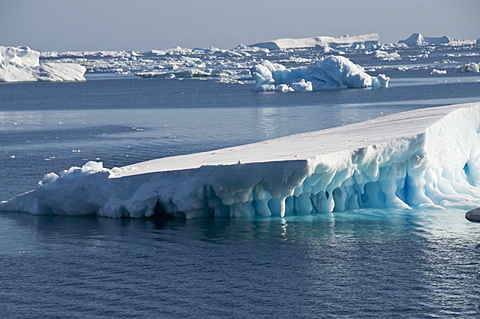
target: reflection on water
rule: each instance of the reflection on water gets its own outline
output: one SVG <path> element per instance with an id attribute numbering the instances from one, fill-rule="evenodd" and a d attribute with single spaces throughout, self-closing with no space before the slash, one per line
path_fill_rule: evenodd
<path id="1" fill-rule="evenodd" d="M 479 270 L 479 256 L 470 249 L 478 242 L 479 228 L 465 220 L 463 210 L 359 210 L 339 214 L 250 220 L 228 219 L 210 219 L 160 222 L 152 220 L 113 219 L 90 217 L 33 216 L 13 213 L 0 215 L 0 256 L 3 267 L 0 273 L 4 285 L 0 307 L 22 315 L 34 310 L 41 316 L 98 316 L 106 311 L 114 317 L 151 316 L 178 318 L 194 313 L 195 317 L 210 318 L 268 316 L 282 318 L 336 318 L 340 317 L 363 318 L 403 318 L 469 316 L 475 313 L 474 306 L 479 302 L 480 288 L 472 279 Z M 30 297 L 28 303 L 22 301 L 27 293 Z"/>

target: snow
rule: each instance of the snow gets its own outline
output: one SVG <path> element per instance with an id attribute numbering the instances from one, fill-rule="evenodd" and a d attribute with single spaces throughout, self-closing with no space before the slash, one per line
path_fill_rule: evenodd
<path id="1" fill-rule="evenodd" d="M 480 138 L 480 103 L 465 104 L 422 109 L 390 115 L 361 123 L 319 131 L 294 135 L 247 145 L 194 154 L 163 158 L 118 168 L 108 169 L 98 162 L 89 162 L 82 167 L 73 167 L 58 174 L 48 173 L 36 189 L 0 203 L 0 211 L 19 211 L 36 214 L 89 215 L 142 218 L 162 213 L 189 218 L 224 217 L 237 217 L 246 218 L 324 213 L 362 208 L 394 208 L 430 207 L 435 208 L 454 207 L 471 208 L 480 206 Z"/>
<path id="2" fill-rule="evenodd" d="M 84 75 L 86 68 L 78 64 L 72 63 L 50 63 L 40 64 L 39 59 L 40 53 L 27 47 L 6 47 L 0 46 L 0 82 L 38 81 L 85 81 Z"/>
<path id="3" fill-rule="evenodd" d="M 328 47 L 335 48 L 339 47 L 366 48 L 370 48 L 378 45 L 379 35 L 375 33 L 356 36 L 346 36 L 337 38 L 329 36 L 322 36 L 307 38 L 285 38 L 264 42 L 252 44 L 248 47 L 257 47 L 271 50 L 288 49 L 301 48 Z"/>
<path id="4" fill-rule="evenodd" d="M 252 68 L 251 72 L 255 82 L 254 91 L 279 91 L 283 92 L 298 91 L 307 91 L 327 89 L 353 88 L 376 87 L 387 87 L 389 78 L 384 75 L 373 77 L 367 74 L 362 67 L 353 63 L 347 58 L 340 56 L 329 56 L 319 61 L 316 66 L 296 68 L 289 69 L 280 64 L 264 60 L 259 64 Z"/>

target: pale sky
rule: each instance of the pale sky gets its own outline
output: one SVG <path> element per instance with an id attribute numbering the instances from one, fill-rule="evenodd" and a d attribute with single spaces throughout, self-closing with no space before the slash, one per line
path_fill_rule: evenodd
<path id="1" fill-rule="evenodd" d="M 0 46 L 27 46 L 39 51 L 122 50 L 144 51 L 154 49 L 165 49 L 177 46 L 188 48 L 203 48 L 214 47 L 230 49 L 241 43 L 246 45 L 281 38 L 298 38 L 324 36 L 360 35 L 370 33 L 379 33 L 381 43 L 390 43 L 405 39 L 415 32 L 431 38 L 445 35 L 455 38 L 475 40 L 480 37 L 480 0 L 334 0 L 330 1 L 316 0 L 244 0 L 238 1 L 222 0 L 0 0 Z"/>

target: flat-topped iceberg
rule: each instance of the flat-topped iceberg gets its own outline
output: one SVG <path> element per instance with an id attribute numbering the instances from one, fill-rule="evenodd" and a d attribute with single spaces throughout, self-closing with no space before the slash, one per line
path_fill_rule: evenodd
<path id="1" fill-rule="evenodd" d="M 362 48 L 363 49 L 373 48 L 379 45 L 379 35 L 376 33 L 356 36 L 345 36 L 336 38 L 329 36 L 322 36 L 307 38 L 285 38 L 248 45 L 251 47 L 257 47 L 272 50 L 301 48 L 330 47 L 330 48 L 345 47 L 356 49 Z"/>
<path id="2" fill-rule="evenodd" d="M 8 47 L 0 46 L 0 82 L 38 81 L 85 81 L 84 74 L 87 68 L 75 63 L 48 63 L 40 64 L 39 58 L 40 53 L 27 47 Z"/>
<path id="3" fill-rule="evenodd" d="M 384 75 L 373 77 L 366 73 L 361 66 L 354 63 L 347 58 L 340 56 L 329 56 L 319 61 L 316 66 L 295 68 L 289 69 L 280 64 L 265 60 L 251 69 L 252 76 L 255 81 L 254 91 L 279 91 L 283 92 L 298 91 L 326 90 L 331 89 L 354 88 L 377 87 L 387 87 L 389 78 Z"/>
<path id="4" fill-rule="evenodd" d="M 452 207 L 472 208 L 480 205 L 480 103 L 428 108 L 395 114 L 347 126 L 289 136 L 247 145 L 188 155 L 157 159 L 119 168 L 107 169 L 99 162 L 89 162 L 81 168 L 73 167 L 58 174 L 48 173 L 36 189 L 0 203 L 0 211 L 17 211 L 35 214 L 90 215 L 139 218 L 165 214 L 190 218 L 223 217 L 258 217 L 300 215 L 343 211 L 365 207 L 373 208 Z"/>

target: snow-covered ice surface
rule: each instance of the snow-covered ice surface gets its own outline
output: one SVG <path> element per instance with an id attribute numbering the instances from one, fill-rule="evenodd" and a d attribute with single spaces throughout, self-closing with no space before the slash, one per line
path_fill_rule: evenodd
<path id="1" fill-rule="evenodd" d="M 39 63 L 40 53 L 27 47 L 6 47 L 0 46 L 0 82 L 41 81 L 85 81 L 84 74 L 87 71 L 85 67 L 76 63 Z"/>
<path id="2" fill-rule="evenodd" d="M 107 170 L 100 162 L 89 162 L 82 167 L 73 167 L 60 173 L 48 173 L 37 188 L 0 204 L 0 211 L 19 211 L 37 214 L 88 215 L 93 214 L 112 217 L 146 217 L 165 213 L 188 218 L 219 217 L 239 217 L 246 218 L 313 214 L 362 208 L 459 207 L 468 208 L 480 205 L 480 137 L 480 103 L 473 103 L 423 109 L 390 115 L 361 123 L 208 152 L 159 159 Z"/>

